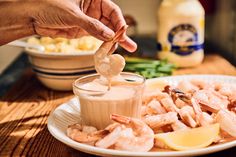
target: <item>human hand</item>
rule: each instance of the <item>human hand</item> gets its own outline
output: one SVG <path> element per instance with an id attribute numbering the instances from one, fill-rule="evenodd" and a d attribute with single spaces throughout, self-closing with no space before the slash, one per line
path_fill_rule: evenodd
<path id="1" fill-rule="evenodd" d="M 34 29 L 36 34 L 45 36 L 56 37 L 77 38 L 89 34 L 95 36 L 95 37 L 104 41 L 108 41 L 113 38 L 116 31 L 126 24 L 121 11 L 119 7 L 110 0 L 63 0 L 65 1 L 57 0 L 41 0 L 38 5 L 36 10 L 32 16 Z M 128 51 L 132 52 L 136 50 L 137 46 L 127 35 L 123 35 L 123 37 L 119 40 L 119 44 Z"/>

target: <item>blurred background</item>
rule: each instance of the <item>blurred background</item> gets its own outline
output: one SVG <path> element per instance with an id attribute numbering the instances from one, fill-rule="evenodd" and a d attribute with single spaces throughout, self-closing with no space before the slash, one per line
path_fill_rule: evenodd
<path id="1" fill-rule="evenodd" d="M 236 4 L 235 0 L 200 0 L 205 10 L 206 14 L 205 37 L 205 53 L 210 52 L 219 53 L 229 60 L 232 64 L 236 65 Z M 157 10 L 162 0 L 114 0 L 114 2 L 120 6 L 124 14 L 130 18 L 135 21 L 135 25 L 136 29 L 134 35 L 136 37 L 141 36 L 153 38 L 156 38 L 157 24 Z M 0 46 L 0 73 L 21 53 L 23 49 L 14 47 L 4 46 Z M 149 54 L 150 53 L 155 53 L 150 50 Z M 154 43 L 150 46 L 155 46 Z M 144 45 L 146 43 L 140 42 Z"/>
<path id="2" fill-rule="evenodd" d="M 232 63 L 236 65 L 236 0 L 200 0 L 200 1 L 204 8 L 206 13 L 205 20 L 205 53 L 209 52 L 220 53 Z M 160 0 L 117 0 L 113 1 L 121 7 L 124 14 L 132 16 L 137 22 L 137 35 L 148 35 L 156 37 L 157 25 L 157 15 L 156 17 L 158 7 L 162 1 Z"/>

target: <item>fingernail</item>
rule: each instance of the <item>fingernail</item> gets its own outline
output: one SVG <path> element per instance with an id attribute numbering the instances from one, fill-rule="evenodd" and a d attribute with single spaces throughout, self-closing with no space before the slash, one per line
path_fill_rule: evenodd
<path id="1" fill-rule="evenodd" d="M 115 35 L 115 34 L 112 30 L 108 29 L 106 29 L 103 33 L 104 38 L 106 38 L 108 40 L 112 40 Z"/>

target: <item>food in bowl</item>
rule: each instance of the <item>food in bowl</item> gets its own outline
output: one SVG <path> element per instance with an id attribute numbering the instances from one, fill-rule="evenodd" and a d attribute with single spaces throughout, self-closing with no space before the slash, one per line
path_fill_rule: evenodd
<path id="1" fill-rule="evenodd" d="M 80 38 L 74 39 L 59 38 L 41 37 L 42 38 L 33 37 L 29 38 L 27 42 L 31 44 L 35 44 L 44 46 L 45 50 L 44 52 L 47 53 L 66 53 L 64 54 L 71 53 L 81 53 L 91 51 L 95 52 L 99 47 L 101 44 L 103 42 L 91 36 L 85 36 Z"/>
<path id="2" fill-rule="evenodd" d="M 91 74 L 95 72 L 94 63 L 94 54 L 97 48 L 100 46 L 101 42 L 93 37 L 89 36 L 85 36 L 78 39 L 74 39 L 56 38 L 54 39 L 47 37 L 38 38 L 34 37 L 28 39 L 28 42 L 32 44 L 37 44 L 41 45 L 45 47 L 45 53 L 35 49 L 26 48 L 26 52 L 28 55 L 29 60 L 32 65 L 32 67 L 35 72 L 38 79 L 47 87 L 51 89 L 56 90 L 65 91 L 72 90 L 72 83 L 77 79 L 87 74 Z"/>

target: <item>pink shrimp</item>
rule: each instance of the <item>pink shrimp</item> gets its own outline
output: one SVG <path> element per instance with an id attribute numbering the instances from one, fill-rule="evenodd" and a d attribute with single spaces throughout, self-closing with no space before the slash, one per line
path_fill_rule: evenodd
<path id="1" fill-rule="evenodd" d="M 109 132 L 106 136 L 102 138 L 98 141 L 96 142 L 95 146 L 102 148 L 108 148 L 112 146 L 116 143 L 120 136 L 121 135 L 122 127 L 119 123 L 114 123 L 105 128 L 105 130 L 108 130 Z"/>
<path id="2" fill-rule="evenodd" d="M 181 108 L 187 105 L 189 105 L 189 104 L 183 101 L 179 98 L 178 97 L 175 101 L 175 103 L 176 107 Z"/>
<path id="3" fill-rule="evenodd" d="M 213 90 L 199 90 L 193 94 L 193 98 L 194 98 L 201 104 L 202 108 L 208 111 L 216 113 L 217 112 L 221 109 L 225 108 L 226 109 L 229 102 L 226 97 Z"/>
<path id="4" fill-rule="evenodd" d="M 123 125 L 123 129 L 118 139 L 114 145 L 114 149 L 120 150 L 135 151 L 140 151 L 144 152 L 148 151 L 153 147 L 154 143 L 154 133 L 152 129 L 145 123 L 141 120 L 134 118 L 127 117 L 119 115 L 113 114 L 112 116 L 111 114 L 111 119 Z"/>
<path id="5" fill-rule="evenodd" d="M 145 123 L 149 125 L 152 129 L 159 128 L 166 125 L 171 124 L 178 120 L 177 113 L 175 112 L 168 112 L 168 113 L 156 115 L 143 117 L 145 118 L 143 119 Z"/>
<path id="6" fill-rule="evenodd" d="M 219 123 L 220 124 L 220 128 L 229 134 L 234 137 L 236 137 L 236 115 L 233 113 L 227 110 L 225 110 L 221 109 L 216 115 L 215 117 L 215 121 Z"/>
<path id="7" fill-rule="evenodd" d="M 190 82 L 191 84 L 199 88 L 200 89 L 205 89 L 212 88 L 212 85 L 211 85 L 205 81 L 197 79 L 192 79 Z"/>
<path id="8" fill-rule="evenodd" d="M 234 99 L 233 97 L 230 101 L 230 104 L 229 102 L 227 109 L 228 107 L 228 110 L 233 112 L 236 113 L 236 96 Z"/>
<path id="9" fill-rule="evenodd" d="M 181 81 L 181 83 L 180 81 L 177 87 L 177 88 L 186 93 L 192 93 L 198 90 L 199 90 L 199 88 L 191 83 L 192 82 L 186 81 Z"/>
<path id="10" fill-rule="evenodd" d="M 195 113 L 196 115 L 196 121 L 197 121 L 199 125 L 204 126 L 211 124 L 215 121 L 214 120 L 208 113 L 202 111 L 200 106 L 198 102 L 193 98 L 191 98 L 192 105 Z"/>
<path id="11" fill-rule="evenodd" d="M 127 27 L 128 26 L 124 26 L 119 30 L 117 31 L 115 36 L 113 40 L 106 42 L 104 42 L 96 52 L 94 56 L 95 66 L 96 71 L 102 76 L 103 76 L 108 79 L 109 85 L 110 88 L 110 80 L 113 76 L 117 76 L 118 75 L 123 71 L 125 64 L 125 60 L 121 55 L 117 54 L 112 54 L 114 51 L 116 47 L 116 42 L 118 42 L 122 37 L 126 31 Z"/>
<path id="12" fill-rule="evenodd" d="M 184 129 L 188 129 L 189 127 L 185 125 L 182 121 L 178 120 L 175 121 L 175 122 L 171 124 L 171 126 L 174 131 Z"/>
<path id="13" fill-rule="evenodd" d="M 163 106 L 164 107 L 166 111 L 171 112 L 178 112 L 179 109 L 177 107 L 174 103 L 172 99 L 169 97 L 167 98 L 161 99 L 161 101 L 160 101 Z"/>
<path id="14" fill-rule="evenodd" d="M 108 131 L 107 130 L 103 130 L 97 131 L 97 129 L 91 126 L 83 126 L 79 124 L 74 124 L 69 126 L 68 125 L 67 131 L 67 135 L 72 139 L 78 142 L 84 143 L 92 145 L 94 145 L 95 142 L 101 139 L 107 135 L 108 133 Z"/>
<path id="15" fill-rule="evenodd" d="M 195 114 L 193 108 L 190 106 L 185 106 L 181 108 L 178 113 L 179 113 L 180 116 L 182 120 L 186 123 L 187 123 L 187 125 L 192 127 L 193 128 L 197 126 L 197 124 L 194 118 L 195 118 Z"/>
<path id="16" fill-rule="evenodd" d="M 166 93 L 161 92 L 159 89 L 156 89 L 156 90 L 148 92 L 145 93 L 144 91 L 143 99 L 142 101 L 144 105 L 146 105 L 151 101 L 154 99 L 158 100 L 159 101 L 164 98 L 166 98 L 170 96 Z"/>
<path id="17" fill-rule="evenodd" d="M 219 93 L 225 96 L 230 97 L 236 93 L 236 85 L 228 84 L 219 84 L 221 85 L 218 90 Z"/>
<path id="18" fill-rule="evenodd" d="M 146 108 L 146 111 L 148 115 L 161 114 L 166 113 L 166 111 L 164 107 L 159 103 L 160 102 L 155 99 L 154 99 L 150 102 L 149 102 Z"/>

